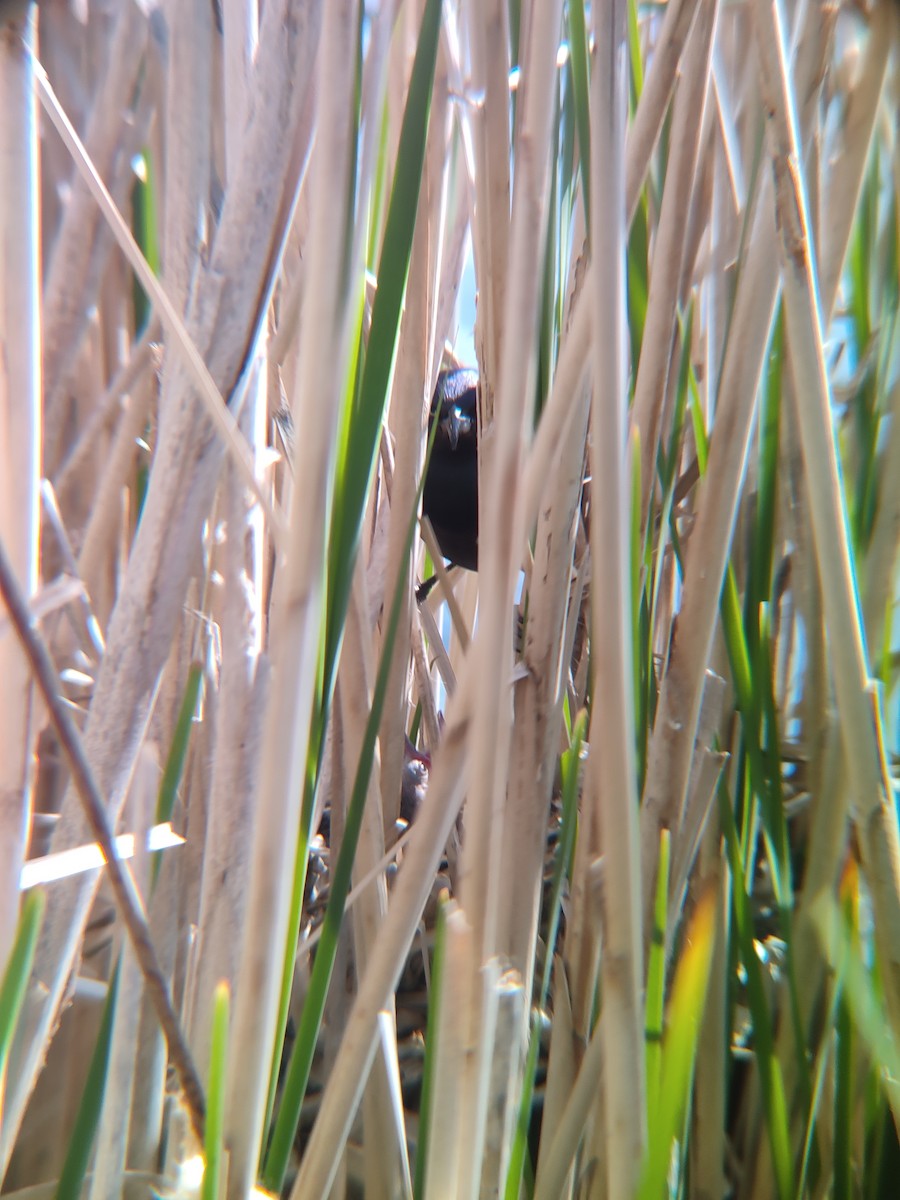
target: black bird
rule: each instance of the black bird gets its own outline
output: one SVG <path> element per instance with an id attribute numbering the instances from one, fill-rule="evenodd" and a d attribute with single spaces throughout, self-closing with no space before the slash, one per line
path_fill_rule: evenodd
<path id="1" fill-rule="evenodd" d="M 453 564 L 474 572 L 478 566 L 477 375 L 475 370 L 463 368 L 440 373 L 432 401 L 429 430 L 438 422 L 423 491 L 423 514 L 429 518 L 442 554 Z"/>

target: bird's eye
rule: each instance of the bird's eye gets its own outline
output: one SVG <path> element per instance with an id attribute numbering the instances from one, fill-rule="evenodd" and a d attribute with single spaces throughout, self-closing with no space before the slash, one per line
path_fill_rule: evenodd
<path id="1" fill-rule="evenodd" d="M 474 428 L 474 419 L 457 406 L 454 406 L 453 413 L 453 417 L 459 436 L 466 436 L 470 434 Z"/>

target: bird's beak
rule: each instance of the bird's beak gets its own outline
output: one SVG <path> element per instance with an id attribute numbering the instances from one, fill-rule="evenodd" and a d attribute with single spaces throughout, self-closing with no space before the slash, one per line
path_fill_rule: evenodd
<path id="1" fill-rule="evenodd" d="M 459 408 L 453 406 L 448 414 L 441 423 L 447 434 L 451 450 L 456 451 L 460 436 L 466 436 L 470 431 L 472 423 L 470 418 L 461 414 Z"/>

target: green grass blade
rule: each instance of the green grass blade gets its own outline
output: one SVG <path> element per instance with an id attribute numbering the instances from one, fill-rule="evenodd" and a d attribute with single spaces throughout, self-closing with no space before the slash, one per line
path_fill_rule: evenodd
<path id="1" fill-rule="evenodd" d="M 757 500 L 745 610 L 748 616 L 748 627 L 757 606 L 771 598 L 776 534 L 778 464 L 780 447 L 781 391 L 784 372 L 784 323 L 783 310 L 779 307 L 773 326 L 772 342 L 764 387 L 761 392 Z"/>
<path id="2" fill-rule="evenodd" d="M 560 766 L 562 785 L 562 816 L 550 890 L 547 947 L 539 1001 L 542 1008 L 546 1005 L 550 994 L 551 964 L 552 956 L 555 951 L 562 911 L 564 885 L 571 876 L 574 851 L 578 828 L 578 810 L 579 786 L 588 716 L 587 711 L 582 711 L 576 717 L 569 747 L 560 757 Z"/>
<path id="3" fill-rule="evenodd" d="M 326 634 L 326 664 L 335 663 L 361 534 L 364 511 L 376 458 L 382 421 L 392 375 L 410 259 L 422 176 L 441 13 L 440 0 L 426 0 L 400 136 L 396 168 L 379 263 L 378 280 L 358 399 L 350 423 L 346 455 L 338 467 L 329 557 L 330 596 L 328 630 Z"/>
<path id="4" fill-rule="evenodd" d="M 660 832 L 659 862 L 651 943 L 648 957 L 645 1022 L 645 1042 L 648 1128 L 651 1128 L 659 1106 L 662 1082 L 665 985 L 665 951 L 668 910 L 668 895 L 671 849 L 671 835 L 668 829 L 663 828 Z"/>
<path id="5" fill-rule="evenodd" d="M 833 1193 L 834 1200 L 851 1200 L 854 1194 L 852 1149 L 855 1140 L 853 1132 L 855 1076 L 855 1039 L 851 1011 L 846 997 L 842 994 L 839 1002 L 835 1030 L 836 1039 L 833 1131 L 834 1159 L 833 1170 L 834 1174 Z M 858 959 L 860 954 L 858 888 L 858 880 L 855 865 L 851 863 L 844 875 L 841 889 L 844 926 L 847 932 L 846 953 Z"/>
<path id="6" fill-rule="evenodd" d="M 156 811 L 156 822 L 165 822 L 171 819 L 178 788 L 184 769 L 193 721 L 197 708 L 203 677 L 203 665 L 195 660 L 190 666 L 172 740 L 159 787 Z"/>
<path id="7" fill-rule="evenodd" d="M 0 988 L 0 1101 L 11 1046 L 24 999 L 33 961 L 38 935 L 46 906 L 46 893 L 42 888 L 28 890 L 23 899 L 16 934 Z"/>
<path id="8" fill-rule="evenodd" d="M 769 1010 L 760 962 L 755 948 L 752 916 L 739 838 L 724 782 L 719 783 L 719 810 L 732 876 L 732 895 L 734 919 L 743 965 L 746 972 L 748 998 L 752 1018 L 755 1056 L 760 1075 L 763 1109 L 772 1154 L 775 1191 L 780 1200 L 788 1200 L 793 1194 L 793 1170 L 789 1126 L 782 1074 L 774 1043 L 772 1015 Z"/>
<path id="9" fill-rule="evenodd" d="M 639 361 L 647 313 L 649 293 L 649 227 L 645 195 L 638 204 L 628 239 L 626 268 L 627 272 L 627 311 L 632 360 L 635 364 Z M 629 385 L 633 388 L 634 378 Z"/>
<path id="10" fill-rule="evenodd" d="M 133 225 L 134 236 L 152 271 L 158 276 L 160 264 L 159 222 L 157 208 L 157 189 L 152 153 L 148 149 L 135 160 L 136 167 L 132 195 Z M 147 296 L 137 277 L 133 275 L 133 294 L 135 314 L 135 329 L 137 337 L 144 331 L 151 314 L 151 307 Z"/>
<path id="11" fill-rule="evenodd" d="M 667 1194 L 667 1184 L 673 1143 L 682 1136 L 684 1117 L 690 1095 L 697 1044 L 705 1004 L 715 936 L 715 918 L 716 892 L 712 888 L 700 900 L 691 920 L 673 984 L 668 1023 L 661 1059 L 660 1084 L 656 1109 L 649 1114 L 651 1120 L 647 1154 L 639 1191 L 640 1200 L 657 1200 Z"/>
<path id="12" fill-rule="evenodd" d="M 574 103 L 579 154 L 579 166 L 585 212 L 590 213 L 590 145 L 589 60 L 583 0 L 570 0 L 568 7 L 569 65 Z"/>
<path id="13" fill-rule="evenodd" d="M 848 282 L 849 310 L 855 338 L 857 355 L 860 359 L 867 351 L 872 333 L 869 287 L 873 245 L 877 226 L 878 167 L 877 158 L 873 153 L 866 175 L 850 242 L 847 265 L 849 278 Z"/>
<path id="14" fill-rule="evenodd" d="M 114 1017 L 119 983 L 121 956 L 117 961 L 109 983 L 101 1024 L 72 1134 L 56 1191 L 56 1200 L 80 1200 L 101 1115 L 110 1057 Z"/>
<path id="15" fill-rule="evenodd" d="M 534 1094 L 535 1079 L 539 1063 L 542 1021 L 541 1011 L 534 1011 L 531 1016 L 530 1035 L 523 1077 L 523 1084 L 517 1116 L 516 1129 L 512 1146 L 504 1193 L 505 1200 L 519 1200 L 528 1162 L 528 1137 Z M 527 1195 L 533 1194 L 533 1187 L 525 1190 Z"/>
<path id="16" fill-rule="evenodd" d="M 189 668 L 183 696 L 159 788 L 156 809 L 156 822 L 161 823 L 171 820 L 178 788 L 183 774 L 195 714 L 197 709 L 203 678 L 203 665 L 195 660 Z M 161 856 L 155 855 L 153 862 L 150 887 L 155 886 L 161 865 Z"/>
<path id="17" fill-rule="evenodd" d="M 223 1136 L 227 1073 L 227 1045 L 229 1021 L 230 995 L 228 984 L 223 981 L 217 987 L 214 995 L 211 1034 L 205 1138 L 205 1156 L 206 1162 L 203 1180 L 202 1200 L 219 1200 L 220 1195 L 223 1161 Z"/>
<path id="18" fill-rule="evenodd" d="M 639 429 L 635 428 L 631 440 L 631 455 L 632 459 L 631 482 L 630 556 L 632 623 L 634 648 L 632 658 L 633 685 L 635 702 L 635 729 L 638 778 L 638 794 L 642 794 L 650 729 L 650 707 L 647 681 L 652 659 L 652 646 L 648 637 L 646 594 L 644 584 L 646 561 L 645 549 L 650 545 L 650 538 L 641 539 L 642 486 L 641 471 L 641 442 Z"/>
<path id="19" fill-rule="evenodd" d="M 641 38 L 639 24 L 638 0 L 628 0 L 628 9 L 627 13 L 628 27 L 629 50 L 631 69 L 631 92 L 633 109 L 636 107 L 643 90 L 643 60 L 641 46 Z"/>

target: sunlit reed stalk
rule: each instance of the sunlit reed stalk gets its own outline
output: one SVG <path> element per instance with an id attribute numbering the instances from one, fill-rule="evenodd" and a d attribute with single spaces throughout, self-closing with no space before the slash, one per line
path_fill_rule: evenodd
<path id="1" fill-rule="evenodd" d="M 39 574 L 39 467 L 41 439 L 40 319 L 38 289 L 39 227 L 38 127 L 33 87 L 35 12 L 25 9 L 0 27 L 0 157 L 7 182 L 0 197 L 0 227 L 3 231 L 3 250 L 0 259 L 0 321 L 4 365 L 0 377 L 0 536 L 20 585 L 29 598 L 37 589 Z M 32 798 L 30 749 L 36 715 L 27 661 L 13 638 L 0 638 L 0 792 L 7 799 L 0 806 L 0 975 L 5 967 L 16 933 L 19 877 L 25 853 Z"/>
<path id="2" fill-rule="evenodd" d="M 593 265 L 593 305 L 592 498 L 598 510 L 591 520 L 593 690 L 597 703 L 592 715 L 588 795 L 592 832 L 605 856 L 601 969 L 604 1072 L 594 1119 L 603 1131 L 609 1158 L 606 1183 L 612 1195 L 631 1195 L 636 1187 L 646 1140 L 643 986 L 644 966 L 641 901 L 642 885 L 638 835 L 633 676 L 634 633 L 631 620 L 629 546 L 631 493 L 626 432 L 625 267 L 622 250 L 626 236 L 624 140 L 628 83 L 625 3 L 614 3 L 606 13 L 596 14 L 594 28 L 598 49 L 591 89 L 592 179 L 591 241 Z M 616 516 L 603 520 L 603 510 Z"/>

